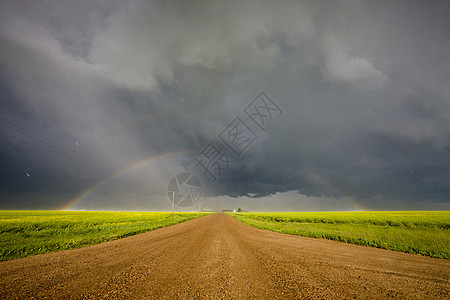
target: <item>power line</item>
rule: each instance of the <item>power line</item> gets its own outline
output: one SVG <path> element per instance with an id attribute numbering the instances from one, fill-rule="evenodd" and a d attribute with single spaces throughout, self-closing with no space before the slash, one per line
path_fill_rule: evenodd
<path id="1" fill-rule="evenodd" d="M 80 163 L 86 166 L 95 168 L 98 171 L 102 171 L 100 172 L 105 173 L 105 170 L 103 169 L 98 169 L 98 168 L 79 160 L 74 159 L 73 157 L 64 155 L 62 152 L 55 151 L 51 149 L 45 147 L 39 144 L 35 144 L 34 146 L 47 151 L 54 154 L 59 156 L 70 160 L 74 162 Z M 0 131 L 1 132 L 5 135 L 6 135 L 18 141 L 26 142 L 30 142 L 20 137 L 14 135 L 10 133 Z"/>
<path id="2" fill-rule="evenodd" d="M 29 130 L 14 123 L 1 117 L 0 118 L 0 126 L 3 127 L 27 137 L 37 142 L 36 146 L 59 156 L 95 169 L 107 174 L 119 177 L 119 178 L 135 182 L 137 179 L 126 174 L 120 174 L 120 171 L 110 167 L 105 164 L 90 158 L 57 143 L 39 134 Z M 9 136 L 21 141 L 27 142 L 27 140 L 22 137 L 8 133 L 4 131 L 0 131 Z"/>
<path id="3" fill-rule="evenodd" d="M 75 159 L 72 156 L 66 155 L 62 152 L 55 151 L 54 149 L 50 149 L 40 144 L 34 144 L 35 147 L 39 148 L 54 154 L 58 156 L 69 160 L 83 165 L 91 168 L 103 174 L 105 174 L 117 176 L 117 179 L 126 183 L 131 183 L 132 180 L 122 176 L 113 174 L 108 170 L 103 169 L 91 164 L 87 163 L 83 160 Z M 2 133 L 18 141 L 26 142 L 30 142 L 22 138 L 6 132 L 0 130 L 0 133 Z"/>

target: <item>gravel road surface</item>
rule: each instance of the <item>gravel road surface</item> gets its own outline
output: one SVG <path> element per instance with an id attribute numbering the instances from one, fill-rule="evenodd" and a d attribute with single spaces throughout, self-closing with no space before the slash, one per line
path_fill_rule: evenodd
<path id="1" fill-rule="evenodd" d="M 226 214 L 213 214 L 183 223 L 123 239 L 78 249 L 45 254 L 0 263 L 0 299 L 18 298 L 91 299 L 244 299 L 339 299 L 345 298 L 372 299 L 450 299 L 450 261 L 419 256 L 325 240 L 286 235 L 248 227 Z"/>

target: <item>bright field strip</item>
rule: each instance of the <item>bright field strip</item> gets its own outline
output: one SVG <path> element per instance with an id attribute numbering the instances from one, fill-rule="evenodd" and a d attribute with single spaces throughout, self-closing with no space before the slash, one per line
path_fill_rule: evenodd
<path id="1" fill-rule="evenodd" d="M 175 213 L 172 217 L 171 213 L 161 212 L 96 212 L 74 211 L 0 211 L 0 261 L 60 250 L 72 249 L 122 238 L 150 231 L 183 222 L 206 215 L 208 213 Z"/>
<path id="2" fill-rule="evenodd" d="M 450 211 L 381 211 L 379 212 L 316 212 L 258 213 L 231 213 L 229 214 L 245 224 L 258 228 L 284 233 L 308 237 L 328 239 L 343 242 L 428 256 L 432 257 L 450 259 Z"/>

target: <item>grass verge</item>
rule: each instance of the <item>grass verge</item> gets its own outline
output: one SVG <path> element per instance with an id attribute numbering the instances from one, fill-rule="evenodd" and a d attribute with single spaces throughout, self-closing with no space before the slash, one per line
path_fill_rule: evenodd
<path id="1" fill-rule="evenodd" d="M 151 212 L 95 212 L 73 211 L 0 211 L 0 261 L 60 250 L 72 249 L 122 238 L 133 235 L 176 224 L 206 215 L 206 213 L 175 213 L 172 217 L 171 213 Z"/>
<path id="2" fill-rule="evenodd" d="M 450 259 L 450 211 L 396 211 L 382 212 L 345 212 L 259 213 L 231 213 L 229 214 L 245 224 L 258 228 L 284 233 L 309 237 L 326 239 L 355 244 L 440 258 Z"/>

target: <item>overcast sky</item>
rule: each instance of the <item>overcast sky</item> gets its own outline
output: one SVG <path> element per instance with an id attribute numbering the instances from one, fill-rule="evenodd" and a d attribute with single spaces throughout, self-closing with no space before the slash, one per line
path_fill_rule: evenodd
<path id="1" fill-rule="evenodd" d="M 196 175 L 203 187 L 202 206 L 219 209 L 240 207 L 250 210 L 450 209 L 450 1 L 82 1 L 13 1 L 0 1 L 0 208 L 73 209 L 170 210 L 167 187 L 173 175 L 185 172 Z M 195 205 L 178 210 L 194 210 Z"/>

